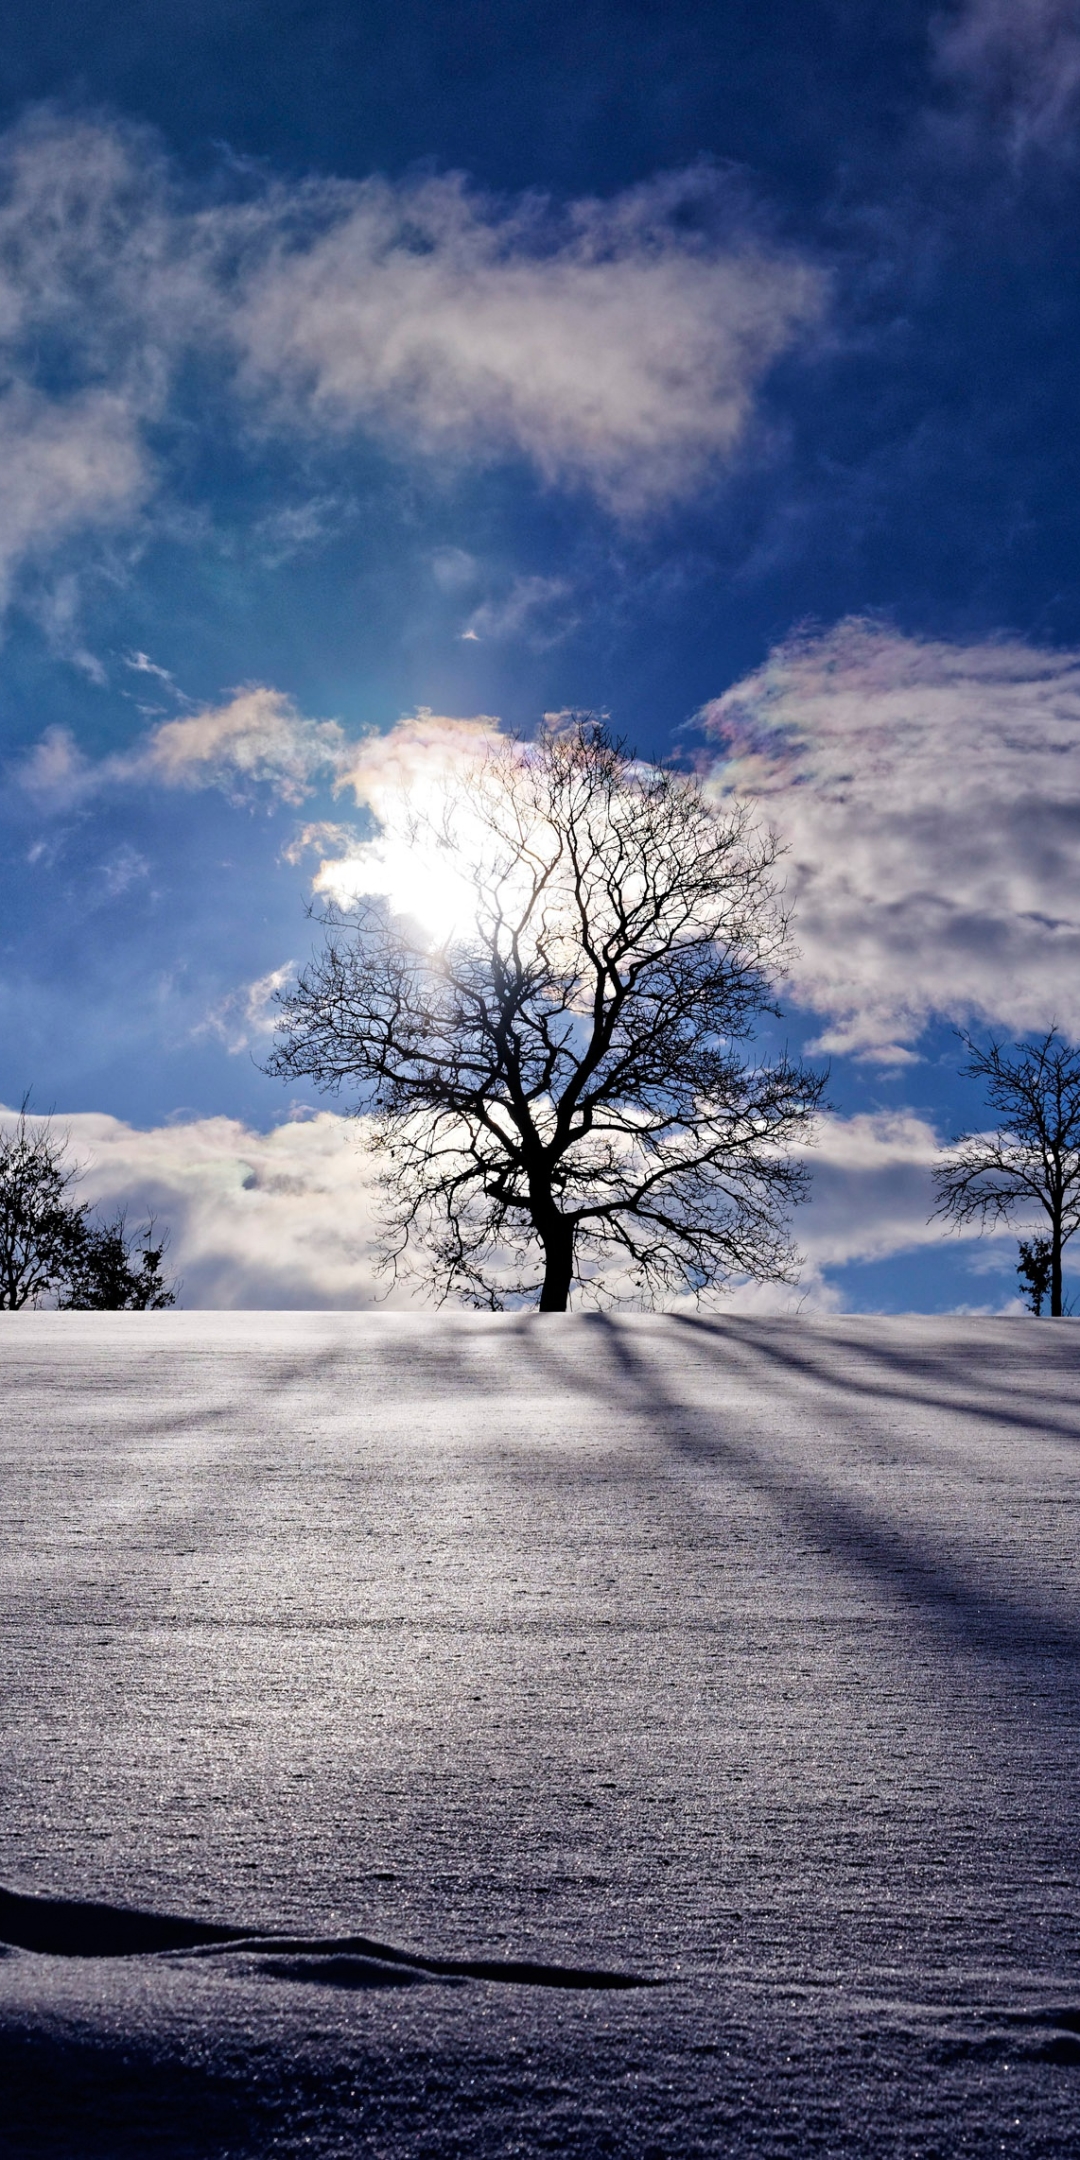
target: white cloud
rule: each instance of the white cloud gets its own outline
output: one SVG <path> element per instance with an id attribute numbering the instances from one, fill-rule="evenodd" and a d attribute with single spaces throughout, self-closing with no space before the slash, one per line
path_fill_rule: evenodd
<path id="1" fill-rule="evenodd" d="M 450 463 L 524 458 L 547 483 L 589 488 L 614 511 L 635 516 L 697 490 L 744 440 L 767 367 L 817 322 L 826 298 L 821 270 L 760 236 L 715 175 L 684 174 L 560 212 L 538 198 L 496 203 L 456 176 L 418 180 L 260 182 L 250 174 L 247 200 L 195 200 L 143 130 L 40 112 L 0 138 L 0 606 L 21 563 L 77 533 L 133 519 L 161 484 L 164 435 L 185 361 L 197 359 L 203 402 L 214 384 L 232 403 L 237 436 L 265 430 L 336 442 L 360 430 L 405 459 Z M 255 537 L 274 560 L 314 542 L 349 509 L 335 496 L 315 495 L 264 520 Z"/>
<path id="2" fill-rule="evenodd" d="M 17 782 L 42 810 L 61 813 L 75 807 L 97 790 L 97 769 L 81 750 L 70 730 L 63 726 L 55 725 L 46 729 L 39 741 L 15 769 Z"/>
<path id="3" fill-rule="evenodd" d="M 423 706 L 415 715 L 405 716 L 386 732 L 371 732 L 350 745 L 339 772 L 339 787 L 350 786 L 359 804 L 372 810 L 380 818 L 388 814 L 402 798 L 418 790 L 436 792 L 478 760 L 499 739 L 500 721 L 492 715 L 478 715 L 466 718 L 438 715 Z"/>
<path id="4" fill-rule="evenodd" d="M 0 466 L 4 475 L 0 499 L 0 607 L 8 600 L 15 570 L 25 558 L 87 526 L 110 526 L 130 516 L 147 496 L 151 483 L 149 464 L 140 445 L 132 413 L 122 397 L 113 392 L 92 392 L 62 400 L 43 396 L 24 383 L 15 383 L 0 393 Z"/>
<path id="5" fill-rule="evenodd" d="M 797 1217 L 798 1242 L 814 1269 L 885 1258 L 895 1253 L 942 1242 L 943 1224 L 930 1222 L 936 1201 L 930 1171 L 939 1157 L 937 1135 L 925 1120 L 909 1113 L 876 1113 L 844 1118 L 828 1113 L 819 1120 L 816 1145 L 806 1156 L 812 1175 L 811 1198 Z"/>
<path id="6" fill-rule="evenodd" d="M 134 885 L 143 881 L 149 876 L 150 866 L 146 858 L 126 841 L 113 850 L 101 865 L 100 872 L 106 895 L 111 898 L 119 897 Z"/>
<path id="7" fill-rule="evenodd" d="M 293 1118 L 263 1135 L 225 1117 L 189 1120 L 141 1131 L 105 1114 L 84 1113 L 53 1120 L 85 1169 L 79 1196 L 108 1211 L 124 1206 L 132 1228 L 151 1211 L 170 1230 L 169 1269 L 183 1278 L 182 1301 L 187 1307 L 361 1309 L 383 1300 L 387 1285 L 374 1272 L 377 1158 L 363 1147 L 365 1120 L 299 1106 Z M 927 1222 L 933 1203 L 930 1173 L 936 1138 L 926 1123 L 910 1115 L 823 1118 L 817 1147 L 810 1156 L 814 1179 L 810 1203 L 796 1214 L 794 1227 L 806 1264 L 798 1287 L 747 1284 L 733 1291 L 727 1310 L 762 1312 L 841 1310 L 844 1299 L 828 1281 L 827 1269 L 940 1243 L 943 1227 Z M 393 1307 L 430 1302 L 430 1293 L 415 1285 L 395 1288 L 385 1300 Z M 969 1239 L 972 1262 L 987 1247 Z"/>
<path id="8" fill-rule="evenodd" d="M 113 526 L 131 519 L 155 487 L 156 473 L 144 430 L 162 411 L 170 375 L 166 353 L 183 324 L 182 287 L 192 302 L 192 277 L 172 246 L 161 172 L 144 139 L 115 127 L 39 115 L 0 136 L 0 452 L 5 480 L 0 500 L 0 606 L 7 600 L 17 566 L 81 530 Z M 193 337 L 201 310 L 191 307 L 183 335 Z"/>
<path id="9" fill-rule="evenodd" d="M 445 934 L 454 924 L 472 918 L 476 899 L 458 850 L 442 846 L 439 833 L 449 785 L 476 771 L 499 738 L 499 720 L 487 715 L 454 719 L 423 708 L 382 734 L 370 733 L 352 745 L 338 775 L 337 789 L 351 788 L 359 805 L 371 811 L 378 827 L 373 836 L 321 860 L 312 887 L 336 906 L 347 908 L 365 893 L 386 893 L 400 911 L 420 917 L 435 934 Z"/>
<path id="10" fill-rule="evenodd" d="M 273 1035 L 279 1016 L 275 1001 L 276 995 L 290 979 L 296 963 L 289 961 L 233 991 L 217 1003 L 194 1032 L 217 1035 L 232 1056 L 250 1047 L 253 1041 L 264 1043 Z"/>
<path id="11" fill-rule="evenodd" d="M 325 230 L 292 234 L 285 219 L 265 262 L 250 274 L 231 326 L 249 388 L 284 420 L 330 429 L 373 428 L 412 453 L 483 460 L 512 453 L 529 459 L 548 483 L 587 484 L 615 512 L 636 515 L 694 491 L 744 437 L 758 384 L 771 361 L 820 316 L 825 296 L 821 274 L 805 260 L 766 245 L 746 230 L 720 242 L 681 214 L 700 210 L 719 183 L 703 172 L 656 181 L 609 201 L 580 202 L 560 221 L 538 197 L 505 207 L 471 191 L 458 175 L 399 185 L 380 179 L 338 188 L 324 199 Z"/>
<path id="12" fill-rule="evenodd" d="M 444 546 L 435 550 L 430 557 L 432 575 L 439 590 L 448 593 L 457 593 L 467 589 L 476 583 L 479 572 L 479 566 L 475 558 L 465 550 L 456 546 Z"/>
<path id="13" fill-rule="evenodd" d="M 821 1041 L 828 1048 L 901 1058 L 933 1013 L 1024 1030 L 1047 1026 L 1053 1017 L 1080 1038 L 1080 653 L 1039 651 L 1016 641 L 963 646 L 913 639 L 855 620 L 823 636 L 797 639 L 773 654 L 766 666 L 703 709 L 703 723 L 728 754 L 714 769 L 714 786 L 753 794 L 788 845 L 787 878 L 796 907 L 794 989 L 799 1000 L 832 1021 Z"/>
<path id="14" fill-rule="evenodd" d="M 286 802 L 300 803 L 316 777 L 339 768 L 349 751 L 344 734 L 337 722 L 306 719 L 285 694 L 258 685 L 236 692 L 226 704 L 159 725 L 127 762 L 131 777 L 159 780 L 163 785 L 193 787 L 216 785 L 235 792 L 256 785 L 267 785 Z"/>
<path id="15" fill-rule="evenodd" d="M 86 1165 L 79 1196 L 110 1211 L 125 1205 L 132 1228 L 150 1211 L 171 1231 L 167 1269 L 183 1279 L 182 1302 L 186 1307 L 360 1309 L 380 1301 L 398 1307 L 416 1301 L 376 1280 L 371 1253 L 375 1164 L 363 1148 L 358 1123 L 324 1111 L 259 1134 L 228 1118 L 201 1119 L 140 1131 L 104 1114 L 84 1113 L 53 1121 L 71 1137 L 74 1154 Z"/>
<path id="16" fill-rule="evenodd" d="M 961 103 L 945 122 L 947 137 L 968 150 L 988 141 L 1000 147 L 1013 165 L 1018 167 L 1033 151 L 1067 156 L 1076 155 L 1080 114 L 1080 11 L 1075 0 L 967 0 L 965 5 L 937 17 L 931 34 L 937 71 L 959 95 Z"/>
<path id="17" fill-rule="evenodd" d="M 174 697 L 181 697 L 182 693 L 178 691 L 175 679 L 171 672 L 153 661 L 146 653 L 134 650 L 123 656 L 125 667 L 136 673 L 148 675 L 160 681 Z"/>
<path id="18" fill-rule="evenodd" d="M 325 820 L 303 824 L 281 851 L 282 859 L 294 866 L 301 862 L 306 853 L 315 852 L 324 857 L 333 852 L 340 856 L 355 851 L 362 843 L 361 836 L 353 826 Z"/>
<path id="19" fill-rule="evenodd" d="M 51 727 L 16 769 L 21 786 L 43 810 L 65 811 L 112 787 L 145 784 L 187 788 L 218 787 L 240 800 L 254 788 L 265 788 L 286 803 L 300 804 L 319 778 L 332 777 L 351 764 L 357 752 L 335 721 L 316 721 L 303 716 L 285 694 L 257 684 L 235 692 L 226 703 L 159 724 L 129 750 L 92 761 L 82 752 L 68 729 Z"/>

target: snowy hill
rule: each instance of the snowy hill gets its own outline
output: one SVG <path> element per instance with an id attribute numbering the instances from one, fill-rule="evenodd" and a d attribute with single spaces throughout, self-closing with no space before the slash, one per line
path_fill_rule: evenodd
<path id="1" fill-rule="evenodd" d="M 1080 2021 L 1076 1754 L 1080 1666 L 1080 1328 L 1010 1319 L 780 1320 L 362 1314 L 176 1314 L 0 1317 L 5 1777 L 0 1880 L 6 1887 L 245 1930 L 245 1946 L 155 1947 L 127 1957 L 55 1954 L 108 1947 L 109 1916 L 59 1916 L 52 1955 L 27 1946 L 34 1907 L 7 1907 L 14 1952 L 0 1966 L 2 2056 L 16 2152 L 82 2154 L 159 2153 L 630 2153 L 1048 2153 L 1066 2150 L 1075 2127 Z M 579 1968 L 664 1982 L 641 1991 L 571 1983 Z M 531 1980 L 451 1969 L 479 1962 L 544 1965 Z"/>

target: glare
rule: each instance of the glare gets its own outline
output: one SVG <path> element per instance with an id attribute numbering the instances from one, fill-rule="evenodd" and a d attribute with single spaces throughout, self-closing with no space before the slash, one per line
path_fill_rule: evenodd
<path id="1" fill-rule="evenodd" d="M 340 773 L 338 792 L 347 787 L 375 819 L 377 830 L 371 839 L 321 863 L 313 889 L 344 911 L 366 896 L 385 896 L 394 914 L 411 920 L 434 945 L 469 936 L 478 916 L 476 873 L 490 842 L 478 807 L 470 804 L 470 794 L 500 738 L 498 722 L 487 715 L 462 720 L 434 714 L 424 707 L 383 734 L 373 731 L 360 740 L 348 769 Z M 446 831 L 448 818 L 452 826 L 452 845 Z"/>
<path id="2" fill-rule="evenodd" d="M 482 838 L 478 819 L 474 837 L 468 833 L 469 820 L 459 813 L 455 822 L 457 845 L 450 846 L 438 837 L 446 792 L 434 787 L 422 793 L 414 789 L 398 804 L 383 804 L 384 827 L 377 837 L 337 859 L 322 861 L 313 888 L 344 910 L 366 895 L 385 895 L 394 913 L 415 922 L 427 938 L 437 944 L 467 937 L 477 918 L 477 893 L 472 871 L 481 854 Z"/>

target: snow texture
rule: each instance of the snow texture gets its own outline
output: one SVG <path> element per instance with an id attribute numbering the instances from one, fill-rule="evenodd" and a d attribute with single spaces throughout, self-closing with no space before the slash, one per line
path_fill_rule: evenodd
<path id="1" fill-rule="evenodd" d="M 1060 2156 L 1080 2144 L 1077 1783 L 1080 1332 L 1070 1321 L 166 1313 L 10 1315 L 0 1321 L 4 1791 L 0 1831 L 0 2151 L 19 2160 L 247 2160 L 247 2156 L 683 2155 Z"/>

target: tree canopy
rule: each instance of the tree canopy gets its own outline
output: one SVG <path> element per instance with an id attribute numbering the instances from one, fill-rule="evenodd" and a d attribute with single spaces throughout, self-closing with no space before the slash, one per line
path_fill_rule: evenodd
<path id="1" fill-rule="evenodd" d="M 808 1183 L 802 1155 L 822 1093 L 822 1077 L 784 1054 L 755 1065 L 743 1053 L 757 1015 L 774 1010 L 772 986 L 784 963 L 789 925 L 773 879 L 777 845 L 742 806 L 715 807 L 696 776 L 638 762 L 588 717 L 530 743 L 501 740 L 447 794 L 441 809 L 406 821 L 413 847 L 450 856 L 469 899 L 463 918 L 439 932 L 371 896 L 325 913 L 326 944 L 281 999 L 281 1029 L 269 1069 L 285 1079 L 310 1078 L 370 1114 L 373 1145 L 383 1154 L 384 1266 L 425 1268 L 441 1291 L 491 1306 L 537 1297 L 541 1310 L 564 1309 L 575 1283 L 592 1294 L 709 1294 L 728 1275 L 789 1279 L 795 1263 L 785 1217 Z"/>

